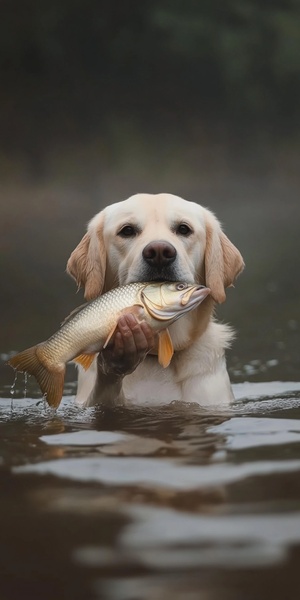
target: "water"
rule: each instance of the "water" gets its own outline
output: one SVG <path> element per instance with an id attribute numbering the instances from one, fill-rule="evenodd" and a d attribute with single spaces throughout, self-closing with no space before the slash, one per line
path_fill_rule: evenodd
<path id="1" fill-rule="evenodd" d="M 246 177 L 237 163 L 234 174 L 225 170 L 205 173 L 197 158 L 196 172 L 169 169 L 170 153 L 162 147 L 163 156 L 153 153 L 160 172 L 151 173 L 147 162 L 141 180 L 136 181 L 136 169 L 101 172 L 101 191 L 97 188 L 99 160 L 97 155 L 97 175 L 88 191 L 85 185 L 67 188 L 51 185 L 13 187 L 3 192 L 2 247 L 0 266 L 3 293 L 0 298 L 0 532 L 0 600 L 54 600 L 266 600 L 293 600 L 299 597 L 300 531 L 300 413 L 299 306 L 300 284 L 299 222 L 300 214 L 298 170 L 288 176 L 276 169 L 251 164 Z M 26 383 L 20 374 L 11 394 L 14 372 L 3 365 L 11 350 L 21 350 L 50 336 L 61 321 L 81 300 L 63 271 L 66 260 L 84 232 L 84 224 L 110 199 L 119 200 L 139 189 L 152 189 L 155 180 L 155 190 L 168 189 L 210 207 L 224 223 L 227 234 L 243 253 L 247 268 L 217 313 L 219 319 L 232 324 L 238 333 L 227 360 L 237 402 L 228 411 L 202 411 L 193 405 L 184 410 L 177 404 L 158 410 L 77 408 L 74 404 L 74 370 L 68 370 L 63 401 L 56 414 L 48 408 L 31 376 Z M 181 163 L 186 151 L 179 150 Z"/>
<path id="2" fill-rule="evenodd" d="M 74 382 L 67 383 L 67 393 L 58 411 L 54 414 L 40 399 L 31 377 L 26 383 L 27 397 L 23 398 L 24 381 L 18 380 L 15 387 L 13 411 L 7 383 L 3 388 L 0 401 L 1 561 L 0 597 L 7 599 L 43 597 L 47 600 L 55 598 L 125 600 L 263 599 L 270 596 L 276 600 L 297 597 L 300 550 L 300 382 L 238 383 L 233 386 L 236 400 L 230 409 L 205 411 L 194 405 L 183 408 L 177 404 L 157 410 L 132 408 L 105 410 L 98 408 L 80 409 L 73 404 Z"/>

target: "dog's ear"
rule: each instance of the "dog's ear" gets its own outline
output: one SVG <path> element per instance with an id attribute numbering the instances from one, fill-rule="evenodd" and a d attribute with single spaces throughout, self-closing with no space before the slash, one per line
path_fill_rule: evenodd
<path id="1" fill-rule="evenodd" d="M 206 238 L 205 261 L 205 283 L 211 290 L 211 296 L 216 302 L 221 303 L 225 301 L 226 297 L 225 288 L 231 286 L 236 278 L 244 268 L 244 261 L 239 251 L 231 242 L 222 230 L 220 224 L 213 214 L 209 212 L 206 216 Z"/>
<path id="2" fill-rule="evenodd" d="M 106 265 L 106 253 L 103 235 L 104 216 L 102 211 L 90 222 L 87 232 L 82 239 L 71 255 L 67 263 L 67 271 L 76 281 L 78 288 L 84 287 L 84 295 L 86 300 L 92 300 L 101 294 L 104 284 Z"/>

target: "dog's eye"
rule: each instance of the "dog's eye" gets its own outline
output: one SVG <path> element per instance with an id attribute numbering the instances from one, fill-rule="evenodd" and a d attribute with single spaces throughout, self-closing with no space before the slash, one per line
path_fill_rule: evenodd
<path id="1" fill-rule="evenodd" d="M 118 233 L 118 235 L 125 238 L 134 237 L 137 233 L 136 229 L 134 227 L 130 225 L 125 225 Z"/>
<path id="2" fill-rule="evenodd" d="M 185 236 L 189 236 L 192 232 L 191 226 L 190 228 L 187 224 L 183 223 L 180 223 L 182 224 L 179 224 L 176 230 L 176 233 L 179 235 Z"/>

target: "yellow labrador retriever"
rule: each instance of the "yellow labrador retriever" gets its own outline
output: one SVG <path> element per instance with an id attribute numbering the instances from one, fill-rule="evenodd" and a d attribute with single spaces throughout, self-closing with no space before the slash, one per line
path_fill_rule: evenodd
<path id="1" fill-rule="evenodd" d="M 213 315 L 215 303 L 223 303 L 226 297 L 225 290 L 245 267 L 240 253 L 223 232 L 217 219 L 210 211 L 197 204 L 173 195 L 172 194 L 137 194 L 124 201 L 108 206 L 90 221 L 87 232 L 69 258 L 67 270 L 84 289 L 86 299 L 90 300 L 114 287 L 132 282 L 165 280 L 204 284 L 211 289 L 211 294 L 198 308 L 171 325 L 170 330 L 175 352 L 169 367 L 164 369 L 159 365 L 156 354 L 156 339 L 147 323 L 138 323 L 133 315 L 124 316 L 119 320 L 118 327 L 109 347 L 98 356 L 88 371 L 79 368 L 77 401 L 86 406 L 99 403 L 108 404 L 121 402 L 158 405 L 165 404 L 175 401 L 196 402 L 202 405 L 229 403 L 233 398 L 224 354 L 232 339 L 232 331 L 228 326 L 215 322 Z"/>

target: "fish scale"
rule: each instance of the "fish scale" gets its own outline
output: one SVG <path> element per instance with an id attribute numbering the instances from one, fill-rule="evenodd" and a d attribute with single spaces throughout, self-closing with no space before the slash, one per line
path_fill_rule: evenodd
<path id="1" fill-rule="evenodd" d="M 17 370 L 30 373 L 35 376 L 50 406 L 58 407 L 63 393 L 65 369 L 66 363 L 71 360 L 78 362 L 87 370 L 93 361 L 95 353 L 101 351 L 115 331 L 120 316 L 125 312 L 133 312 L 148 323 L 159 334 L 158 357 L 160 363 L 163 367 L 167 367 L 173 355 L 173 345 L 167 327 L 180 317 L 200 304 L 211 291 L 203 286 L 191 285 L 179 282 L 139 282 L 116 288 L 106 293 L 87 304 L 74 310 L 63 323 L 58 331 L 53 334 L 49 339 L 12 357 L 8 362 L 12 366 Z"/>
<path id="2" fill-rule="evenodd" d="M 139 301 L 139 292 L 145 287 L 146 283 L 133 283 L 112 290 L 77 309 L 74 315 L 70 315 L 55 334 L 49 338 L 47 345 L 43 352 L 47 357 L 49 364 L 54 364 L 57 362 L 67 362 L 77 355 L 82 353 L 86 347 L 94 347 L 95 343 L 100 350 L 116 323 L 118 316 L 125 309 L 131 307 Z"/>

